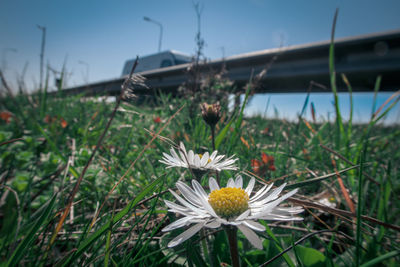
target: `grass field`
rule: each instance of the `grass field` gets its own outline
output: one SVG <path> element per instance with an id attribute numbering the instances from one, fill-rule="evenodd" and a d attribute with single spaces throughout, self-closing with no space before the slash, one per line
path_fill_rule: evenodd
<path id="1" fill-rule="evenodd" d="M 309 121 L 303 120 L 300 110 L 298 122 L 242 116 L 254 82 L 248 84 L 245 101 L 230 112 L 223 100 L 220 119 L 213 130 L 204 122 L 199 103 L 211 100 L 203 96 L 174 98 L 164 95 L 158 96 L 154 102 L 137 105 L 132 101 L 110 103 L 80 96 L 65 96 L 61 90 L 50 97 L 44 89 L 32 95 L 4 93 L 1 97 L 0 146 L 0 260 L 3 266 L 70 266 L 98 266 L 226 266 L 232 263 L 230 250 L 232 246 L 221 226 L 214 229 L 206 228 L 179 245 L 170 248 L 166 245 L 189 226 L 166 232 L 160 230 L 180 218 L 176 212 L 168 212 L 164 199 L 177 202 L 170 191 L 178 192 L 176 185 L 177 181 L 190 185 L 191 179 L 197 179 L 209 194 L 209 177 L 217 177 L 221 186 L 225 186 L 229 178 L 241 174 L 245 187 L 252 177 L 256 177 L 255 191 L 264 185 L 274 183 L 274 187 L 287 183 L 284 192 L 298 188 L 298 192 L 280 205 L 302 207 L 301 221 L 257 220 L 265 230 L 256 232 L 262 243 L 262 250 L 253 247 L 242 231 L 238 231 L 236 252 L 242 266 L 382 266 L 397 266 L 400 259 L 400 164 L 400 125 L 386 126 L 379 124 L 382 119 L 399 100 L 398 94 L 394 94 L 391 102 L 375 108 L 369 124 L 354 124 L 351 118 L 342 118 L 336 97 L 336 123 Z M 184 143 L 187 149 L 203 154 L 217 150 L 219 154 L 236 157 L 237 170 L 210 171 L 202 177 L 189 168 L 169 168 L 158 160 L 174 146 L 176 151 L 180 142 Z M 331 66 L 332 92 L 336 96 L 334 66 Z M 378 77 L 376 91 L 380 89 Z M 304 107 L 310 108 L 306 100 Z"/>

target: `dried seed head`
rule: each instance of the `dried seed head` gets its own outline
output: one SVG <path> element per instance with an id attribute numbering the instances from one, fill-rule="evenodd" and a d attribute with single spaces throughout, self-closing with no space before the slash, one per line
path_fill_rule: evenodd
<path id="1" fill-rule="evenodd" d="M 127 78 L 122 86 L 122 90 L 124 90 L 123 94 L 123 98 L 126 99 L 131 99 L 136 97 L 135 92 L 136 91 L 140 90 L 149 89 L 149 87 L 145 84 L 146 78 L 138 74 L 135 74 L 130 77 Z"/>

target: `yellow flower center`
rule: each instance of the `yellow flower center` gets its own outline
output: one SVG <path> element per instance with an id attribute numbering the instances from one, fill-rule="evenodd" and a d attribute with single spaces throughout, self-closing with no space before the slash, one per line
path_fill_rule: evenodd
<path id="1" fill-rule="evenodd" d="M 202 159 L 203 155 L 204 154 L 198 154 L 200 159 Z M 212 162 L 211 161 L 210 157 L 207 162 L 208 163 Z"/>
<path id="2" fill-rule="evenodd" d="M 248 209 L 248 205 L 249 197 L 247 193 L 243 189 L 239 188 L 223 188 L 221 189 L 212 191 L 209 196 L 208 201 L 216 213 L 220 216 L 228 219 L 235 216 L 239 215 Z"/>

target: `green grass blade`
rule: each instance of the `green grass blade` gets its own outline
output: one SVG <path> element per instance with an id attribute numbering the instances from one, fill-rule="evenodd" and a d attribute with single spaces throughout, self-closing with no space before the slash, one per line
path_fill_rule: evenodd
<path id="1" fill-rule="evenodd" d="M 100 237 L 109 229 L 111 223 L 114 224 L 120 220 L 136 205 L 149 193 L 160 183 L 162 182 L 162 177 L 160 177 L 147 186 L 139 195 L 126 206 L 123 210 L 116 214 L 112 222 L 110 221 L 108 222 L 99 229 L 85 240 L 83 241 L 81 245 L 71 258 L 71 260 L 67 261 L 64 266 L 68 265 L 76 259 L 92 244 Z"/>
<path id="2" fill-rule="evenodd" d="M 309 101 L 311 91 L 310 93 L 310 90 L 307 94 L 306 98 L 303 105 L 299 118 L 301 119 L 303 116 L 305 112 Z"/>
<path id="3" fill-rule="evenodd" d="M 245 96 L 240 112 L 239 116 L 236 121 L 234 131 L 232 136 L 230 139 L 230 144 L 229 149 L 232 149 L 235 144 L 237 143 L 237 139 L 240 133 L 241 126 L 243 119 L 244 114 L 244 110 L 248 102 L 249 95 L 252 87 L 250 86 L 252 85 L 248 85 L 247 88 Z"/>
<path id="4" fill-rule="evenodd" d="M 345 74 L 342 74 L 342 79 L 344 83 L 345 83 L 349 92 L 350 111 L 349 118 L 347 125 L 346 145 L 345 144 L 346 150 L 346 156 L 349 157 L 350 157 L 350 146 L 352 130 L 353 116 L 354 107 L 353 102 L 352 87 Z"/>
<path id="5" fill-rule="evenodd" d="M 361 219 L 363 198 L 362 198 L 363 178 L 363 165 L 368 144 L 367 140 L 364 145 L 364 152 L 361 156 L 360 163 L 359 175 L 358 180 L 358 197 L 357 214 L 356 235 L 356 245 L 355 243 L 356 249 L 356 266 L 359 266 L 361 258 Z"/>
<path id="6" fill-rule="evenodd" d="M 234 115 L 228 123 L 220 132 L 217 136 L 215 140 L 215 148 L 218 149 L 221 143 L 225 137 L 229 129 L 234 121 L 236 117 L 236 115 Z"/>
<path id="7" fill-rule="evenodd" d="M 38 231 L 43 224 L 47 219 L 51 212 L 54 206 L 57 194 L 55 194 L 50 201 L 48 205 L 42 214 L 36 222 L 32 227 L 28 233 L 18 246 L 10 258 L 7 263 L 7 266 L 13 266 L 17 265 L 20 259 L 24 256 L 27 249 L 29 249 Z"/>
<path id="8" fill-rule="evenodd" d="M 373 125 L 374 124 L 378 122 L 384 117 L 385 117 L 390 110 L 400 101 L 400 97 L 398 97 L 382 114 L 373 121 Z"/>
<path id="9" fill-rule="evenodd" d="M 377 95 L 379 91 L 381 83 L 382 77 L 380 74 L 376 79 L 374 88 L 374 92 L 373 103 L 371 115 L 371 120 L 373 120 L 375 112 L 376 112 L 377 99 Z"/>
<path id="10" fill-rule="evenodd" d="M 106 251 L 104 263 L 104 266 L 107 267 L 109 262 L 111 250 L 110 248 L 111 242 L 111 236 L 113 228 L 113 224 L 112 222 L 114 218 L 115 210 L 115 203 L 117 202 L 114 202 L 114 207 L 112 213 L 112 215 L 110 219 L 108 233 L 107 231 L 106 244 L 105 251 Z"/>
<path id="11" fill-rule="evenodd" d="M 383 261 L 391 258 L 396 256 L 400 254 L 400 250 L 396 250 L 398 251 L 392 251 L 383 255 L 380 256 L 372 260 L 367 262 L 367 263 L 362 264 L 361 267 L 366 267 L 375 266 Z"/>
<path id="12" fill-rule="evenodd" d="M 239 116 L 238 120 L 236 122 L 236 128 L 237 130 L 240 126 L 243 119 L 244 111 L 245 108 L 248 101 L 249 95 L 251 88 L 250 84 L 247 88 L 245 95 L 245 98 L 242 105 Z"/>
<path id="13" fill-rule="evenodd" d="M 48 92 L 49 74 L 49 69 L 47 68 L 46 76 L 45 81 L 44 90 L 41 94 L 41 98 L 40 96 L 41 101 L 40 118 L 43 119 L 46 111 L 47 105 L 47 96 Z"/>
<path id="14" fill-rule="evenodd" d="M 333 22 L 331 34 L 331 41 L 329 49 L 329 64 L 330 82 L 332 91 L 334 95 L 334 100 L 336 115 L 336 123 L 338 130 L 337 134 L 336 135 L 336 146 L 338 150 L 340 147 L 341 140 L 341 136 L 345 136 L 343 124 L 339 105 L 339 101 L 338 97 L 336 81 L 336 73 L 334 59 L 334 39 L 336 24 L 336 22 L 338 14 L 338 9 L 336 9 Z"/>

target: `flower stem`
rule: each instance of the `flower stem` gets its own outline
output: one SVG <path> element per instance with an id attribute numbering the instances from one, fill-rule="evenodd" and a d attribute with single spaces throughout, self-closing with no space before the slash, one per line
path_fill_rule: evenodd
<path id="1" fill-rule="evenodd" d="M 215 149 L 215 125 L 210 125 L 212 138 L 212 146 L 214 152 Z"/>
<path id="2" fill-rule="evenodd" d="M 237 227 L 227 226 L 225 228 L 226 233 L 228 237 L 230 252 L 231 256 L 232 264 L 233 267 L 240 267 L 239 256 L 237 242 Z"/>
<path id="3" fill-rule="evenodd" d="M 215 125 L 210 125 L 212 138 L 212 150 L 215 151 Z M 220 183 L 219 173 L 217 170 L 216 172 L 216 178 L 219 185 Z"/>

